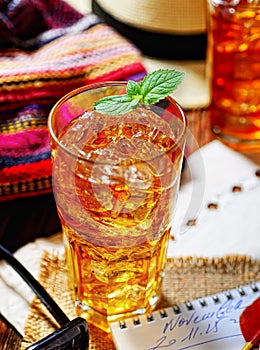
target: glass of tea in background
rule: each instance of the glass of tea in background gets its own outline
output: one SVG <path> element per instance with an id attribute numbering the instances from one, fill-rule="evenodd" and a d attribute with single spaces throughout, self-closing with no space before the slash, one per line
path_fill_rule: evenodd
<path id="1" fill-rule="evenodd" d="M 163 275 L 167 257 L 167 249 L 179 186 L 186 129 L 186 121 L 184 113 L 180 106 L 170 97 L 163 100 L 155 105 L 143 106 L 124 115 L 110 116 L 93 111 L 93 103 L 105 96 L 125 93 L 126 82 L 96 84 L 80 88 L 63 97 L 52 109 L 49 119 L 49 125 L 53 163 L 53 189 L 58 210 L 62 225 L 66 257 L 69 275 L 69 284 L 73 292 L 78 314 L 105 331 L 109 331 L 109 322 L 150 311 L 154 309 L 160 299 Z"/>
<path id="2" fill-rule="evenodd" d="M 239 151 L 246 152 L 251 152 L 260 151 L 260 0 L 208 0 L 208 39 L 207 62 L 207 73 L 209 77 L 211 98 L 210 112 L 211 124 L 213 131 L 217 137 L 229 146 Z"/>

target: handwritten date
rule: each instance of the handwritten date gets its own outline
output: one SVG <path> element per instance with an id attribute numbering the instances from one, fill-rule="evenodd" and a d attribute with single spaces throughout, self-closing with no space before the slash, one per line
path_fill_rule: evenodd
<path id="1" fill-rule="evenodd" d="M 184 316 L 181 314 L 175 316 L 165 323 L 162 332 L 162 336 L 156 341 L 156 345 L 147 350 L 165 349 L 169 348 L 173 345 L 178 343 L 181 346 L 178 348 L 185 348 L 185 344 L 196 343 L 197 346 L 200 341 L 206 342 L 208 338 L 212 342 L 212 335 L 217 337 L 219 332 L 227 328 L 228 324 L 238 324 L 236 314 L 245 308 L 244 301 L 241 299 L 235 301 L 231 299 L 232 300 L 227 300 L 219 306 L 216 310 L 203 313 L 199 313 L 196 311 L 190 311 L 189 316 Z M 239 324 L 238 326 L 238 332 L 239 330 Z"/>

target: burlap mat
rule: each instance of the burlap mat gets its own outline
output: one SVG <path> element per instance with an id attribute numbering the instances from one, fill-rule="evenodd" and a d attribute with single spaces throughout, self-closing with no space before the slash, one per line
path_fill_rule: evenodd
<path id="1" fill-rule="evenodd" d="M 237 286 L 260 280 L 260 261 L 244 256 L 228 256 L 223 258 L 208 259 L 202 258 L 187 258 L 169 259 L 166 270 L 166 274 L 163 287 L 163 298 L 160 306 L 165 307 L 171 305 L 178 304 L 208 295 L 214 294 Z M 66 272 L 65 262 L 63 257 L 45 252 L 41 262 L 39 278 L 40 283 L 44 286 L 55 300 L 66 313 L 70 319 L 76 317 L 71 297 L 67 287 Z M 39 300 L 35 298 L 32 304 L 25 328 L 25 335 L 23 340 L 21 349 L 23 350 L 28 346 L 47 335 L 56 330 L 58 326 L 52 317 Z M 90 340 L 89 350 L 115 350 L 111 336 L 89 324 Z"/>

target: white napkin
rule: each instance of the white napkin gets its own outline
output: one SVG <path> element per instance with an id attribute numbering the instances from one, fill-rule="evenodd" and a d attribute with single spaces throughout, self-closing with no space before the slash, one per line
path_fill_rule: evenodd
<path id="1" fill-rule="evenodd" d="M 181 188 L 173 230 L 175 241 L 171 240 L 168 252 L 168 256 L 191 256 L 216 257 L 234 254 L 248 255 L 254 258 L 260 259 L 260 178 L 255 175 L 255 171 L 260 168 L 260 154 L 247 156 L 229 149 L 218 141 L 213 141 L 190 156 L 188 160 L 184 176 L 184 182 Z M 187 220 L 196 219 L 196 224 L 190 227 L 186 225 Z M 208 203 L 217 203 L 217 209 L 208 209 Z M 241 192 L 232 192 L 233 186 L 241 187 Z"/>
<path id="2" fill-rule="evenodd" d="M 25 323 L 29 312 L 30 306 L 34 296 L 34 294 L 27 284 L 22 279 L 8 264 L 1 260 L 0 265 L 0 310 L 3 315 L 16 327 L 19 332 L 23 335 Z M 47 251 L 63 252 L 63 247 L 61 239 L 61 234 L 57 234 L 47 238 L 40 238 L 33 242 L 29 243 L 20 249 L 14 254 L 19 261 L 31 272 L 33 276 L 37 279 L 39 271 L 41 257 L 44 251 L 49 250 Z"/>

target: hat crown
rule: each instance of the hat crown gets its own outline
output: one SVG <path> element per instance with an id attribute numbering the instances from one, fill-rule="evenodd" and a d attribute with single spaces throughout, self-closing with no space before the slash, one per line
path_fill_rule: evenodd
<path id="1" fill-rule="evenodd" d="M 206 0 L 145 0 L 97 0 L 97 2 L 103 9 L 105 11 L 117 20 L 124 23 L 140 29 L 162 33 L 175 34 L 195 34 L 204 33 L 206 30 Z"/>

